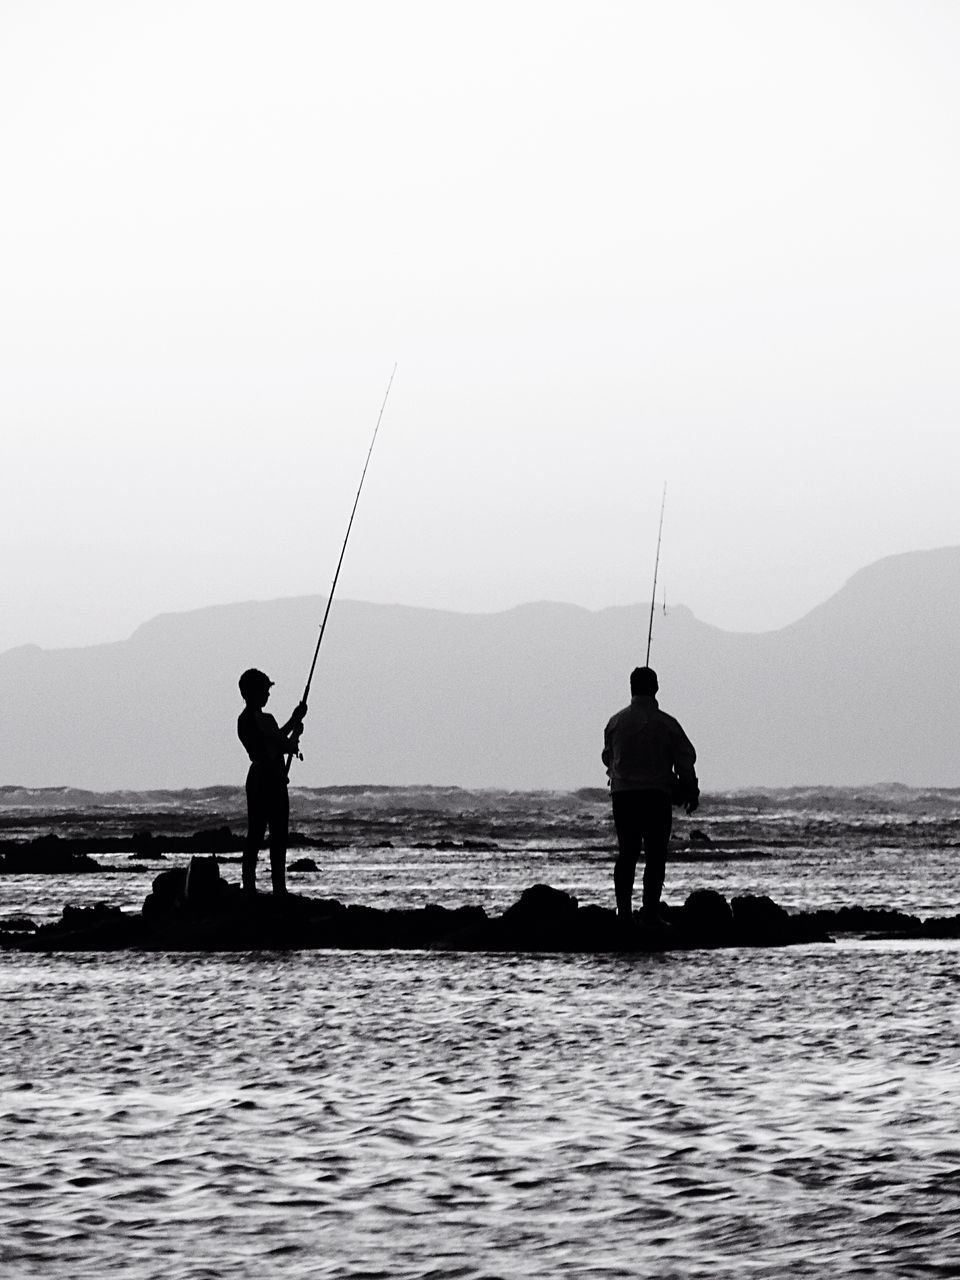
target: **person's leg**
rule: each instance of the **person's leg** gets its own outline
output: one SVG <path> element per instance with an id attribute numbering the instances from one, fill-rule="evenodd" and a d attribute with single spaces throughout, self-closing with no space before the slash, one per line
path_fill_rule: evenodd
<path id="1" fill-rule="evenodd" d="M 614 868 L 614 882 L 618 918 L 630 920 L 636 867 L 642 846 L 642 832 L 637 821 L 635 792 L 614 792 L 612 796 L 613 817 L 617 836 L 619 853 Z"/>
<path id="2" fill-rule="evenodd" d="M 276 789 L 272 797 L 270 816 L 270 853 L 272 888 L 275 896 L 281 896 L 287 893 L 285 874 L 289 819 L 289 796 L 285 783 L 281 783 Z"/>
<path id="3" fill-rule="evenodd" d="M 654 918 L 658 913 L 665 876 L 665 865 L 672 825 L 672 803 L 669 794 L 658 792 L 645 793 L 643 804 L 643 840 L 645 861 L 643 879 L 643 914 Z"/>
<path id="4" fill-rule="evenodd" d="M 242 852 L 242 884 L 244 891 L 252 893 L 256 891 L 256 872 L 258 853 L 264 841 L 268 820 L 268 808 L 263 789 L 255 775 L 249 775 L 246 784 L 248 819 L 247 831 Z"/>

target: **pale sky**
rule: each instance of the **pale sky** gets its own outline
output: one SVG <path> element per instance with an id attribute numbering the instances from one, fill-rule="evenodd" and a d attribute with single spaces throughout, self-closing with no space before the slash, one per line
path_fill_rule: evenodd
<path id="1" fill-rule="evenodd" d="M 399 364 L 339 585 L 343 597 L 485 612 L 544 598 L 597 607 L 649 599 L 661 490 L 668 483 L 661 580 L 671 602 L 732 631 L 774 629 L 802 616 L 863 565 L 891 553 L 960 543 L 960 175 L 960 6 L 952 0 L 695 0 L 325 3 L 303 0 L 7 0 L 0 10 L 0 419 L 2 423 L 4 588 L 0 650 L 29 641 L 54 647 L 119 639 L 160 611 L 327 591 L 390 368 Z"/>

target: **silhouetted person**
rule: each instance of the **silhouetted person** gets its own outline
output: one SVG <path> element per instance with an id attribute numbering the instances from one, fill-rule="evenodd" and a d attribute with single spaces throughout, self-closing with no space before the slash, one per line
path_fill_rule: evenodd
<path id="1" fill-rule="evenodd" d="M 614 871 L 618 919 L 629 923 L 636 866 L 642 853 L 644 862 L 642 917 L 657 922 L 665 872 L 665 862 L 672 825 L 672 803 L 683 803 L 689 815 L 699 804 L 699 785 L 695 770 L 696 752 L 677 720 L 660 710 L 657 702 L 658 678 L 650 667 L 638 667 L 630 675 L 631 703 L 613 716 L 605 728 L 602 758 L 608 773 L 619 852 Z"/>
<path id="2" fill-rule="evenodd" d="M 285 878 L 289 807 L 285 756 L 297 752 L 307 706 L 302 701 L 282 729 L 273 716 L 264 710 L 273 682 L 261 671 L 249 668 L 240 676 L 239 687 L 246 704 L 238 719 L 237 727 L 238 735 L 251 760 L 246 782 L 248 826 L 242 857 L 242 884 L 245 891 L 252 894 L 256 891 L 256 871 L 258 854 L 268 826 L 270 833 L 270 856 L 272 885 L 275 896 L 287 893 Z"/>

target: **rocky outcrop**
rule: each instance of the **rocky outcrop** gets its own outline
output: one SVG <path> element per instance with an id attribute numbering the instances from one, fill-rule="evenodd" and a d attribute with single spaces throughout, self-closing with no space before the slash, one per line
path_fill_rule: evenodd
<path id="1" fill-rule="evenodd" d="M 671 911 L 667 923 L 621 925 L 613 910 L 591 904 L 581 905 L 574 896 L 540 883 L 529 888 L 502 915 L 490 917 L 481 906 L 446 907 L 431 903 L 419 908 L 383 909 L 299 896 L 247 895 L 221 878 L 216 857 L 194 857 L 188 865 L 158 873 L 138 915 L 107 907 L 65 908 L 61 919 L 49 925 L 0 932 L 0 946 L 35 950 L 101 950 L 133 947 L 149 950 L 201 950 L 342 948 L 578 952 L 657 950 L 726 945 L 778 945 L 827 937 L 809 925 L 794 928 L 785 912 L 773 930 L 766 915 L 763 929 L 752 936 L 753 918 L 741 925 L 723 896 L 705 889 L 691 895 L 684 907 Z"/>
<path id="2" fill-rule="evenodd" d="M 960 916 L 924 921 L 901 913 L 853 908 L 792 914 L 766 896 L 739 896 L 730 901 L 708 887 L 693 891 L 681 907 L 663 906 L 663 919 L 648 924 L 638 918 L 625 927 L 611 908 L 579 903 L 575 897 L 548 885 L 535 884 L 499 916 L 490 916 L 479 906 L 382 909 L 302 896 L 247 895 L 221 878 L 216 857 L 194 857 L 188 865 L 159 872 L 139 914 L 107 906 L 65 907 L 59 921 L 39 926 L 24 917 L 0 921 L 0 947 L 36 951 L 100 951 L 132 948 L 157 951 L 202 951 L 340 949 L 437 949 L 459 951 L 594 953 L 659 951 L 725 947 L 765 947 L 831 941 L 829 923 L 848 932 L 891 937 L 960 937 Z"/>

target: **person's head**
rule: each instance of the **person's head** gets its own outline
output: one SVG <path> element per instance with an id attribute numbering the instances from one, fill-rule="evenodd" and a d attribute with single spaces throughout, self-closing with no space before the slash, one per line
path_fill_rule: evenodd
<path id="1" fill-rule="evenodd" d="M 647 695 L 652 696 L 658 692 L 658 680 L 656 672 L 652 668 L 644 666 L 635 668 L 630 675 L 630 688 L 631 696 Z"/>
<path id="2" fill-rule="evenodd" d="M 247 703 L 260 707 L 264 706 L 269 697 L 271 687 L 273 683 L 265 673 L 255 668 L 251 668 L 243 672 L 239 679 L 239 688 L 242 696 Z"/>

